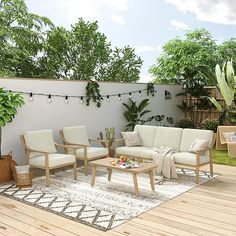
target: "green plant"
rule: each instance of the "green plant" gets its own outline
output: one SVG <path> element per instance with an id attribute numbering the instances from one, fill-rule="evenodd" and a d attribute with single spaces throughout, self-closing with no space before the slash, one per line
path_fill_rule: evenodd
<path id="1" fill-rule="evenodd" d="M 162 123 L 160 123 L 164 120 L 165 116 L 166 115 L 158 115 L 154 116 L 154 119 L 156 123 L 156 125 L 160 125 L 161 127 Z"/>
<path id="2" fill-rule="evenodd" d="M 86 89 L 86 105 L 88 106 L 90 103 L 91 98 L 93 102 L 96 103 L 97 107 L 101 107 L 101 103 L 103 99 L 103 98 L 100 93 L 99 84 L 95 81 L 90 80 L 87 84 Z"/>
<path id="3" fill-rule="evenodd" d="M 211 120 L 207 119 L 205 120 L 201 123 L 201 124 L 200 128 L 208 130 L 210 130 L 214 131 L 215 134 L 217 132 L 217 128 L 219 124 L 217 120 Z"/>
<path id="4" fill-rule="evenodd" d="M 12 93 L 11 91 L 7 91 L 2 88 L 0 88 L 0 159 L 2 154 L 1 150 L 2 132 L 2 127 L 3 127 L 8 123 L 12 122 L 17 112 L 17 108 L 22 106 L 24 103 L 23 99 L 21 95 L 16 93 Z"/>
<path id="5" fill-rule="evenodd" d="M 174 123 L 174 118 L 172 117 L 166 117 L 166 120 L 168 124 L 172 126 Z"/>
<path id="6" fill-rule="evenodd" d="M 100 131 L 99 133 L 99 137 L 98 140 L 100 140 L 103 146 L 106 147 L 110 148 L 112 145 L 115 139 L 115 128 L 114 127 L 110 128 L 105 128 L 105 141 L 104 138 L 103 132 Z"/>
<path id="7" fill-rule="evenodd" d="M 154 117 L 150 117 L 146 119 L 145 120 L 141 119 L 144 115 L 151 112 L 150 110 L 145 110 L 146 107 L 149 106 L 149 99 L 145 99 L 143 100 L 138 104 L 131 99 L 129 99 L 129 104 L 127 104 L 123 103 L 123 104 L 127 110 L 124 112 L 124 116 L 128 123 L 126 126 L 126 130 L 130 129 L 133 130 L 135 125 L 138 124 L 143 124 L 147 122 L 150 122 L 153 118 Z"/>
<path id="8" fill-rule="evenodd" d="M 193 121 L 189 120 L 191 119 L 185 118 L 181 118 L 181 120 L 180 118 L 176 124 L 177 127 L 184 128 L 194 128 L 194 124 Z"/>
<path id="9" fill-rule="evenodd" d="M 205 67 L 201 67 L 200 70 L 205 76 L 206 77 L 211 79 L 212 80 L 216 80 L 217 82 L 216 86 L 221 95 L 224 100 L 225 104 L 225 108 L 223 108 L 219 102 L 213 97 L 209 97 L 210 100 L 218 110 L 218 111 L 222 112 L 219 119 L 219 124 L 223 124 L 226 120 L 228 120 L 232 123 L 236 123 L 236 119 L 235 114 L 232 113 L 233 110 L 232 107 L 235 102 L 236 88 L 235 90 L 236 82 L 236 76 L 234 75 L 234 71 L 232 61 L 227 61 L 223 66 L 221 69 L 218 63 L 215 68 L 215 76 L 214 74 L 209 72 L 209 68 Z"/>
<path id="10" fill-rule="evenodd" d="M 148 82 L 150 83 L 147 83 L 147 95 L 149 96 L 150 95 L 154 96 L 155 95 L 155 91 L 154 84 L 152 82 Z"/>

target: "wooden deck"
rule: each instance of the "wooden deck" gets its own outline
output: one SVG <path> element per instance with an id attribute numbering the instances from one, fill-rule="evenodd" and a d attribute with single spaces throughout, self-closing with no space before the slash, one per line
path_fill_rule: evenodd
<path id="1" fill-rule="evenodd" d="M 103 232 L 50 213 L 24 204 L 5 197 L 0 196 L 0 235 L 18 236 L 25 235 L 45 236 L 48 235 L 59 235 L 63 236 L 72 235 L 88 236 L 92 235 L 96 235 L 100 236 L 105 235 L 117 236 L 126 235 L 132 236 L 181 235 L 204 235 L 208 236 L 227 235 L 236 235 L 236 167 L 232 167 L 219 165 L 214 165 L 214 171 L 222 174 L 213 181 L 210 181 L 191 190 L 119 226 L 107 232 Z"/>

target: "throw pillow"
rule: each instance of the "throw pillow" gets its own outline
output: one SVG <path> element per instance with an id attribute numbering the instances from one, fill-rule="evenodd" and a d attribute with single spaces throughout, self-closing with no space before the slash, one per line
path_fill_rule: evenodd
<path id="1" fill-rule="evenodd" d="M 26 166 L 15 166 L 16 172 L 16 174 L 28 174 L 29 172 L 29 165 L 24 165 Z"/>
<path id="2" fill-rule="evenodd" d="M 206 148 L 209 147 L 209 142 L 210 141 L 206 140 L 195 139 L 192 143 L 189 149 L 189 152 L 196 153 L 198 151 Z"/>
<path id="3" fill-rule="evenodd" d="M 231 141 L 231 137 L 234 136 L 235 136 L 236 133 L 234 132 L 223 132 L 223 135 L 226 142 L 230 142 Z"/>
<path id="4" fill-rule="evenodd" d="M 123 138 L 125 142 L 125 145 L 128 146 L 141 146 L 141 141 L 139 136 L 137 132 L 135 131 L 131 132 L 121 132 Z"/>

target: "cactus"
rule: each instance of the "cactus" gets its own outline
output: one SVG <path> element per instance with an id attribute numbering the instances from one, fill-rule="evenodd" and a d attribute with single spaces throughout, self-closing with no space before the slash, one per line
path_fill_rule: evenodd
<path id="1" fill-rule="evenodd" d="M 105 134 L 106 140 L 102 139 L 104 138 L 104 136 L 102 132 L 99 132 L 99 136 L 98 140 L 102 140 L 100 141 L 104 140 L 105 141 L 100 143 L 102 143 L 104 147 L 106 147 L 106 143 L 108 144 L 108 148 L 110 148 L 112 145 L 115 139 L 115 128 L 113 127 L 111 128 L 105 128 Z"/>

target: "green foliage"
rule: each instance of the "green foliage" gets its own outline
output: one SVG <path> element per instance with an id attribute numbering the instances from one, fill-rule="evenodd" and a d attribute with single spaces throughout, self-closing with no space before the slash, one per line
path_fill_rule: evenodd
<path id="1" fill-rule="evenodd" d="M 203 67 L 200 70 L 203 75 L 207 77 L 211 75 L 211 80 L 216 80 L 217 82 L 217 88 L 225 102 L 225 106 L 224 111 L 221 105 L 215 98 L 211 97 L 209 98 L 210 100 L 219 111 L 222 112 L 219 120 L 219 124 L 223 124 L 225 120 L 229 120 L 231 123 L 235 123 L 236 121 L 235 115 L 232 112 L 232 106 L 235 102 L 236 88 L 235 90 L 236 82 L 236 76 L 234 75 L 234 71 L 232 61 L 228 61 L 223 65 L 222 69 L 218 63 L 215 68 L 215 75 L 211 73 L 212 74 L 210 74 L 208 69 Z"/>
<path id="2" fill-rule="evenodd" d="M 236 158 L 229 157 L 227 152 L 229 151 L 225 150 L 222 150 L 224 151 L 212 149 L 212 153 L 213 161 L 214 164 L 220 164 L 232 166 L 236 166 Z"/>
<path id="3" fill-rule="evenodd" d="M 91 100 L 95 103 L 96 103 L 96 104 L 98 108 L 101 107 L 101 103 L 103 99 L 103 98 L 100 93 L 99 84 L 95 81 L 90 80 L 87 84 L 86 87 L 86 103 L 87 107 L 89 105 Z"/>
<path id="4" fill-rule="evenodd" d="M 150 83 L 147 83 L 147 95 L 149 96 L 150 95 L 154 96 L 155 95 L 155 91 L 154 84 L 152 82 L 148 82 Z"/>
<path id="5" fill-rule="evenodd" d="M 182 118 L 181 120 L 180 118 L 176 124 L 177 127 L 184 128 L 195 128 L 193 121 L 187 118 Z"/>
<path id="6" fill-rule="evenodd" d="M 124 116 L 128 123 L 126 126 L 126 130 L 131 129 L 129 130 L 133 130 L 135 125 L 138 124 L 143 124 L 147 122 L 152 120 L 154 118 L 141 119 L 144 115 L 151 112 L 150 110 L 145 110 L 145 108 L 149 106 L 149 99 L 145 99 L 140 102 L 139 104 L 131 99 L 129 99 L 129 104 L 127 104 L 123 103 L 126 109 L 124 113 Z"/>
<path id="7" fill-rule="evenodd" d="M 2 132 L 1 128 L 5 126 L 8 123 L 12 122 L 17 112 L 17 108 L 21 107 L 24 103 L 22 96 L 19 94 L 13 93 L 9 91 L 7 91 L 2 88 L 0 88 L 0 158 L 1 156 L 1 136 Z"/>
<path id="8" fill-rule="evenodd" d="M 165 119 L 165 115 L 157 115 L 153 117 L 155 118 L 154 119 L 156 123 L 156 125 L 160 125 L 161 126 L 162 125 L 162 121 Z"/>
<path id="9" fill-rule="evenodd" d="M 153 76 L 156 83 L 163 83 L 168 84 L 172 83 L 183 84 L 190 88 L 193 81 L 197 82 L 199 84 L 208 84 L 208 83 L 197 69 L 197 66 L 203 64 L 207 65 L 212 66 L 216 64 L 216 49 L 217 47 L 212 37 L 208 31 L 204 29 L 197 29 L 193 31 L 187 31 L 185 36 L 186 38 L 182 40 L 178 38 L 173 39 L 166 43 L 163 47 L 163 52 L 161 56 L 157 60 L 155 65 L 150 68 L 150 72 Z"/>
<path id="10" fill-rule="evenodd" d="M 174 118 L 172 117 L 166 117 L 166 120 L 168 124 L 172 126 L 174 123 Z"/>
<path id="11" fill-rule="evenodd" d="M 217 128 L 219 124 L 220 123 L 216 120 L 211 120 L 207 119 L 202 122 L 200 127 L 201 129 L 210 130 L 214 131 L 215 134 L 217 132 Z"/>
<path id="12" fill-rule="evenodd" d="M 115 128 L 113 127 L 109 128 L 105 128 L 105 140 L 104 142 L 100 142 L 102 143 L 104 147 L 106 147 L 110 148 L 112 145 L 115 139 Z M 102 141 L 103 139 L 104 141 L 104 136 L 102 132 L 99 132 L 99 136 L 98 140 Z"/>

